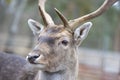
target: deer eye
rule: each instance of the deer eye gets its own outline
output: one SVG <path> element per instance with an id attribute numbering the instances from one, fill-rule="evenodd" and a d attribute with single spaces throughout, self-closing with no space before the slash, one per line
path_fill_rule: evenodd
<path id="1" fill-rule="evenodd" d="M 61 43 L 65 46 L 69 45 L 68 44 L 68 41 L 67 40 L 63 40 Z"/>

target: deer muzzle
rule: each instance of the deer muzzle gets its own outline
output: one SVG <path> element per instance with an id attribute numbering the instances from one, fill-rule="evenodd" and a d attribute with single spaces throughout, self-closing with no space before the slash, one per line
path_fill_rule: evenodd
<path id="1" fill-rule="evenodd" d="M 35 59 L 39 58 L 40 55 L 28 55 L 27 58 L 28 62 L 32 64 L 38 64 L 34 62 L 37 60 Z"/>
<path id="2" fill-rule="evenodd" d="M 30 54 L 26 57 L 27 61 L 31 64 L 34 64 L 47 65 L 47 60 L 45 60 L 45 56 L 42 54 L 34 54 L 28 53 Z"/>

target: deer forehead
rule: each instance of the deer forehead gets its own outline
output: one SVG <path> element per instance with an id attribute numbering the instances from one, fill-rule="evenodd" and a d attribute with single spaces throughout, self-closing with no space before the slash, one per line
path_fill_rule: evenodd
<path id="1" fill-rule="evenodd" d="M 59 27 L 49 27 L 47 28 L 40 33 L 38 39 L 42 41 L 48 41 L 52 42 L 57 39 L 64 38 L 72 38 L 73 33 L 72 35 L 70 32 L 63 28 Z"/>

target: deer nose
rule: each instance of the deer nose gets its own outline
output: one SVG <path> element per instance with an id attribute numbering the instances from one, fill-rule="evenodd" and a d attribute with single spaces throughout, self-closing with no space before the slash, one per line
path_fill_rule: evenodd
<path id="1" fill-rule="evenodd" d="M 32 64 L 36 64 L 35 61 L 39 56 L 40 55 L 32 55 L 30 56 L 31 55 L 27 56 L 27 60 Z"/>

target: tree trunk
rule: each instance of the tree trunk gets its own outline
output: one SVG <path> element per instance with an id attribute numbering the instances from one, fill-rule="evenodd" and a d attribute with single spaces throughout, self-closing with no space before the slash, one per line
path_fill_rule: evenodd
<path id="1" fill-rule="evenodd" d="M 12 13 L 14 15 L 16 15 L 12 17 L 14 17 L 13 23 L 12 21 L 12 26 L 10 26 L 8 34 L 8 38 L 6 44 L 5 43 L 6 48 L 5 46 L 5 52 L 13 52 L 14 47 L 13 49 L 14 46 L 14 42 L 15 36 L 18 31 L 18 26 L 20 19 L 20 18 L 25 7 L 27 3 L 27 0 L 20 0 L 22 1 L 18 0 L 14 0 L 12 1 L 10 6 L 12 7 L 8 8 L 10 9 L 7 11 L 11 10 L 13 11 L 11 12 L 12 11 L 9 12 Z M 12 10 L 14 7 L 16 7 L 17 4 L 18 8 L 17 6 L 16 10 L 14 10 L 16 9 Z"/>

